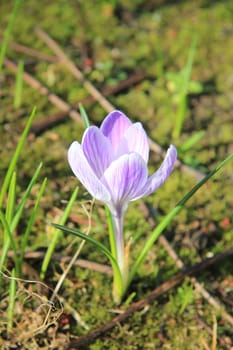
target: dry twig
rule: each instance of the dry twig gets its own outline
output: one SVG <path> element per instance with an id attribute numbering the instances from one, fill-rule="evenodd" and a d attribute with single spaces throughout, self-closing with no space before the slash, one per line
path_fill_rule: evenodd
<path id="1" fill-rule="evenodd" d="M 37 121 L 39 122 L 34 122 L 31 128 L 31 131 L 37 135 L 50 128 L 57 125 L 64 121 L 67 115 L 66 112 L 60 111 L 51 115 L 47 115 L 44 119 Z M 145 76 L 143 72 L 141 71 L 137 71 L 131 75 L 124 80 L 120 81 L 116 86 L 108 86 L 104 88 L 103 89 L 103 94 L 105 97 L 109 96 L 113 94 L 119 93 L 137 83 L 141 81 Z M 82 104 L 85 108 L 88 104 L 93 102 L 94 98 L 90 95 L 83 99 Z M 79 108 L 78 104 L 75 104 L 71 107 L 75 109 Z"/>
<path id="2" fill-rule="evenodd" d="M 45 61 L 54 63 L 59 61 L 60 60 L 56 57 L 45 54 L 39 51 L 13 41 L 12 40 L 9 44 L 9 46 L 17 52 L 22 53 L 29 56 L 33 57 L 40 60 L 44 60 Z M 3 40 L 0 40 L 0 44 L 2 41 Z"/>
<path id="3" fill-rule="evenodd" d="M 113 105 L 98 91 L 92 83 L 85 78 L 83 74 L 79 69 L 72 61 L 64 52 L 58 44 L 46 33 L 41 29 L 37 27 L 36 32 L 41 39 L 51 48 L 59 59 L 67 66 L 74 76 L 76 78 L 80 81 L 81 81 L 83 85 L 87 90 L 93 97 L 107 112 L 111 112 L 115 109 Z"/>
<path id="4" fill-rule="evenodd" d="M 50 102 L 56 106 L 61 110 L 65 112 L 73 119 L 79 122 L 83 121 L 79 113 L 74 109 L 66 102 L 58 96 L 50 91 L 50 90 L 36 79 L 26 72 L 23 73 L 23 78 L 25 82 L 26 82 L 32 87 L 41 93 L 41 95 L 46 96 Z M 4 65 L 13 72 L 17 73 L 18 68 L 16 64 L 10 60 L 6 58 L 4 60 Z"/>
<path id="5" fill-rule="evenodd" d="M 112 276 L 112 270 L 110 266 L 102 264 L 87 260 L 83 259 L 77 259 L 73 265 L 88 269 L 108 275 Z M 24 257 L 24 259 L 29 260 L 40 260 L 44 258 L 45 252 L 39 251 L 26 251 Z M 58 261 L 61 263 L 69 263 L 71 259 L 71 257 L 67 256 L 62 256 L 62 255 L 58 253 L 54 253 L 53 256 L 53 260 Z M 14 253 L 12 250 L 8 252 L 8 257 L 12 258 L 14 257 Z"/>

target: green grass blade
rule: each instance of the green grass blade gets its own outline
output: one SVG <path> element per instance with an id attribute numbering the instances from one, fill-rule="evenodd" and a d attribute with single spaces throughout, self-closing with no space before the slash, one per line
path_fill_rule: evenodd
<path id="1" fill-rule="evenodd" d="M 196 35 L 193 39 L 189 52 L 187 64 L 185 68 L 185 71 L 183 83 L 183 92 L 182 90 L 183 95 L 187 95 L 190 81 L 192 68 L 195 54 L 197 42 L 197 37 Z"/>
<path id="2" fill-rule="evenodd" d="M 188 91 L 191 75 L 192 68 L 195 54 L 197 41 L 197 37 L 195 36 L 190 47 L 189 52 L 187 63 L 184 72 L 184 76 L 182 84 L 182 89 L 180 93 L 180 101 L 177 115 L 174 128 L 173 135 L 174 138 L 178 138 L 180 135 L 184 120 L 186 111 L 187 111 L 187 99 Z"/>
<path id="3" fill-rule="evenodd" d="M 16 189 L 16 173 L 14 172 L 12 176 L 11 181 L 9 187 L 8 197 L 6 207 L 5 219 L 9 226 L 11 224 L 14 212 L 15 205 Z M 4 225 L 5 227 L 3 235 L 3 248 L 2 259 L 7 256 L 8 251 L 10 247 L 11 240 L 10 239 L 9 233 L 8 231 L 10 230 L 8 226 Z"/>
<path id="4" fill-rule="evenodd" d="M 101 243 L 93 238 L 82 233 L 76 230 L 56 224 L 53 224 L 55 227 L 69 234 L 72 234 L 92 244 L 106 256 L 109 260 L 112 266 L 114 274 L 115 281 L 114 286 L 118 289 L 116 292 L 120 298 L 123 294 L 123 287 L 121 273 L 118 264 L 116 260 L 108 249 Z"/>
<path id="5" fill-rule="evenodd" d="M 10 246 L 10 244 L 14 252 L 14 255 L 15 265 L 17 273 L 19 272 L 19 261 L 18 256 L 17 249 L 13 235 L 8 223 L 4 215 L 0 209 L 0 220 L 2 223 L 4 230 L 7 234 L 8 239 L 6 241 L 3 246 L 2 253 L 0 259 L 0 271 L 1 271 L 6 259 L 7 254 Z"/>
<path id="6" fill-rule="evenodd" d="M 40 276 L 43 280 L 44 279 L 47 269 L 53 253 L 56 247 L 57 243 L 61 236 L 61 231 L 57 229 L 54 232 L 53 238 L 48 247 L 42 263 L 41 271 Z M 68 218 L 73 205 L 77 197 L 79 188 L 77 187 L 73 192 L 71 197 L 59 222 L 60 225 L 64 225 Z"/>
<path id="7" fill-rule="evenodd" d="M 14 313 L 15 307 L 16 286 L 16 281 L 15 277 L 16 277 L 15 271 L 13 268 L 9 286 L 9 302 L 7 312 L 8 316 L 7 331 L 8 335 L 11 331 L 13 326 Z"/>
<path id="8" fill-rule="evenodd" d="M 12 221 L 13 216 L 15 207 L 16 193 L 16 172 L 14 172 L 11 179 L 9 187 L 7 202 L 6 207 L 6 219 L 9 224 L 9 226 Z"/>
<path id="9" fill-rule="evenodd" d="M 20 219 L 25 205 L 30 193 L 33 186 L 36 182 L 43 164 L 41 163 L 36 170 L 19 204 L 15 214 L 8 226 L 8 223 L 5 218 L 3 214 L 3 218 L 1 218 L 2 224 L 6 221 L 7 225 L 5 224 L 4 226 L 6 234 L 6 239 L 4 243 L 2 253 L 0 259 L 0 270 L 1 270 L 7 258 L 7 254 L 9 249 L 11 245 L 14 250 L 14 239 L 12 235 L 15 230 Z M 15 261 L 17 261 L 17 273 L 19 273 L 20 269 L 20 261 L 16 253 Z"/>
<path id="10" fill-rule="evenodd" d="M 32 212 L 27 225 L 25 232 L 23 236 L 22 241 L 20 248 L 20 271 L 22 270 L 22 266 L 24 255 L 28 240 L 29 235 L 31 231 L 31 229 L 35 221 L 39 205 L 40 201 L 45 189 L 47 182 L 47 178 L 45 178 L 40 187 L 35 204 Z"/>
<path id="11" fill-rule="evenodd" d="M 186 152 L 188 150 L 195 144 L 204 136 L 206 132 L 203 130 L 197 132 L 196 133 L 188 138 L 182 145 L 179 149 L 179 154 L 182 153 Z"/>
<path id="12" fill-rule="evenodd" d="M 13 232 L 15 229 L 21 217 L 24 207 L 29 196 L 32 188 L 34 184 L 35 184 L 37 180 L 42 167 L 42 163 L 40 163 L 35 172 L 24 194 L 19 204 L 11 224 L 11 231 Z"/>
<path id="13" fill-rule="evenodd" d="M 9 21 L 6 29 L 4 33 L 3 40 L 0 51 L 0 75 L 2 70 L 2 66 L 6 53 L 7 47 L 13 28 L 14 23 L 17 16 L 17 15 L 21 1 L 22 0 L 15 0 L 14 5 L 14 7 Z"/>
<path id="14" fill-rule="evenodd" d="M 233 153 L 225 159 L 198 183 L 194 186 L 192 190 L 187 193 L 180 202 L 178 202 L 176 206 L 168 213 L 164 219 L 160 222 L 144 245 L 142 250 L 135 262 L 130 272 L 128 281 L 128 285 L 129 285 L 148 252 L 153 245 L 157 239 L 168 225 L 175 215 L 179 213 L 186 203 L 204 184 L 214 175 L 229 161 L 233 158 Z"/>
<path id="15" fill-rule="evenodd" d="M 16 77 L 15 89 L 14 100 L 14 106 L 15 108 L 19 108 L 22 102 L 23 83 L 23 81 L 24 62 L 20 61 L 18 65 L 18 67 Z"/>
<path id="16" fill-rule="evenodd" d="M 33 120 L 35 116 L 36 109 L 34 108 L 29 118 L 22 134 L 20 138 L 20 140 L 18 144 L 14 154 L 12 158 L 5 177 L 1 188 L 0 195 L 0 208 L 2 208 L 4 197 L 11 179 L 12 175 L 14 171 L 21 151 Z"/>
<path id="17" fill-rule="evenodd" d="M 80 113 L 84 123 L 85 129 L 89 127 L 90 127 L 90 122 L 87 114 L 85 109 L 81 103 L 80 102 L 79 107 Z"/>
<path id="18" fill-rule="evenodd" d="M 112 255 L 110 251 L 101 243 L 95 239 L 80 232 L 76 230 L 66 227 L 62 226 L 58 224 L 53 224 L 56 228 L 61 230 L 67 233 L 72 234 L 92 244 L 99 249 L 102 253 L 106 255 L 110 261 L 117 265 L 117 261 L 115 259 Z"/>

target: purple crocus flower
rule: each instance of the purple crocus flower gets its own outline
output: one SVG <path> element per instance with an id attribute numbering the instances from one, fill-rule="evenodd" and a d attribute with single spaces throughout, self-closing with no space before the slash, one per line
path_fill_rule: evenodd
<path id="1" fill-rule="evenodd" d="M 162 164 L 158 170 L 152 175 L 148 176 L 149 141 L 141 123 L 138 122 L 133 124 L 122 112 L 116 110 L 107 115 L 99 128 L 95 126 L 91 126 L 87 128 L 83 136 L 81 145 L 76 141 L 72 143 L 68 151 L 68 160 L 73 172 L 80 181 L 93 197 L 105 203 L 108 207 L 111 213 L 115 230 L 115 235 L 117 254 L 116 258 L 125 280 L 127 277 L 127 265 L 125 258 L 123 232 L 123 220 L 125 212 L 130 202 L 148 195 L 158 189 L 172 172 L 177 156 L 176 148 L 172 145 L 169 148 Z"/>

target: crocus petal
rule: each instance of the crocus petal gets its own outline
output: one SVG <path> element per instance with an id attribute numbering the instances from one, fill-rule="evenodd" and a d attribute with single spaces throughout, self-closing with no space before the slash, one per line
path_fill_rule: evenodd
<path id="1" fill-rule="evenodd" d="M 100 129 L 105 136 L 108 137 L 112 144 L 114 151 L 116 151 L 120 142 L 121 138 L 122 138 L 125 132 L 132 124 L 131 122 L 125 114 L 120 111 L 115 110 L 107 115 L 107 116 L 102 123 Z"/>
<path id="2" fill-rule="evenodd" d="M 119 146 L 117 153 L 119 155 L 121 155 L 125 153 L 134 152 L 139 154 L 143 158 L 146 163 L 148 162 L 149 152 L 149 145 L 148 138 L 145 131 L 144 130 L 141 123 L 137 122 L 138 123 L 133 124 L 126 130 L 122 139 Z"/>
<path id="3" fill-rule="evenodd" d="M 133 153 L 129 153 L 131 154 L 124 155 L 112 162 L 108 169 L 105 172 L 102 181 L 108 188 L 111 193 L 112 201 L 116 207 L 120 205 L 124 207 L 135 195 L 139 189 L 143 187 L 147 180 L 148 172 L 146 164 L 140 155 Z"/>
<path id="4" fill-rule="evenodd" d="M 177 157 L 177 152 L 176 148 L 172 145 L 170 145 L 163 162 L 159 169 L 151 176 L 148 179 L 146 183 L 143 188 L 139 191 L 133 200 L 146 196 L 152 193 L 160 187 L 171 173 L 174 167 Z"/>
<path id="5" fill-rule="evenodd" d="M 102 176 L 105 170 L 109 165 L 113 159 L 113 153 L 112 146 L 108 138 L 95 126 L 90 126 L 85 132 L 83 137 L 82 146 L 84 154 L 90 165 L 93 170 L 99 179 Z"/>
<path id="6" fill-rule="evenodd" d="M 104 202 L 110 201 L 111 197 L 109 192 L 106 187 L 102 184 L 92 169 L 87 160 L 83 152 L 81 145 L 76 141 L 71 144 L 71 145 L 68 151 L 68 160 L 71 168 L 74 173 L 83 185 L 90 193 L 93 197 Z"/>

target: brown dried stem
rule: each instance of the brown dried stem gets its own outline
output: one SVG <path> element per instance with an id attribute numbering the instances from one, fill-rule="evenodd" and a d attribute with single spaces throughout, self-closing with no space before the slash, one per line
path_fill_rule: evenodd
<path id="1" fill-rule="evenodd" d="M 22 53 L 29 56 L 34 57 L 37 59 L 42 60 L 53 63 L 55 63 L 59 61 L 60 60 L 56 57 L 45 54 L 39 51 L 13 41 L 11 41 L 10 43 L 9 41 L 9 46 L 17 52 Z M 2 39 L 0 39 L 0 44 L 2 41 Z"/>
<path id="2" fill-rule="evenodd" d="M 79 113 L 74 109 L 66 102 L 58 96 L 50 91 L 50 90 L 36 79 L 26 72 L 23 73 L 23 78 L 25 82 L 26 82 L 32 87 L 38 91 L 43 95 L 47 97 L 50 102 L 56 106 L 61 110 L 65 112 L 73 119 L 79 122 L 83 121 Z M 4 65 L 13 72 L 16 73 L 18 69 L 17 65 L 9 59 L 5 58 L 4 61 Z"/>
<path id="3" fill-rule="evenodd" d="M 108 86 L 104 88 L 103 89 L 103 95 L 106 97 L 116 93 L 119 93 L 137 83 L 141 81 L 145 76 L 143 72 L 141 71 L 137 71 L 131 75 L 124 80 L 119 82 L 116 86 Z M 34 122 L 31 128 L 31 131 L 37 135 L 50 128 L 62 122 L 63 122 L 66 117 L 66 113 L 62 112 L 64 111 L 60 111 L 56 113 L 51 115 L 47 115 L 44 119 L 37 121 L 39 122 Z M 84 98 L 82 102 L 83 106 L 86 106 L 94 101 L 94 98 L 90 95 L 85 98 Z M 78 103 L 76 106 L 76 104 L 72 106 L 74 109 L 78 108 Z"/>
<path id="4" fill-rule="evenodd" d="M 111 112 L 115 109 L 113 105 L 98 91 L 92 83 L 85 78 L 83 74 L 79 69 L 64 52 L 58 44 L 41 29 L 37 27 L 36 32 L 41 39 L 51 48 L 56 55 L 66 66 L 72 73 L 74 77 L 81 81 L 83 85 L 87 90 L 93 97 L 107 112 Z"/>
<path id="5" fill-rule="evenodd" d="M 112 276 L 112 269 L 111 267 L 107 265 L 94 262 L 89 260 L 81 259 L 77 259 L 74 263 L 74 265 L 84 268 L 99 272 L 108 275 Z M 40 260 L 44 258 L 45 252 L 39 251 L 26 251 L 24 255 L 24 259 L 29 260 Z M 71 259 L 71 257 L 67 256 L 62 256 L 61 254 L 55 253 L 53 255 L 53 260 L 58 261 L 61 263 L 69 263 Z M 12 258 L 14 257 L 14 253 L 11 249 L 8 253 L 8 257 Z"/>

